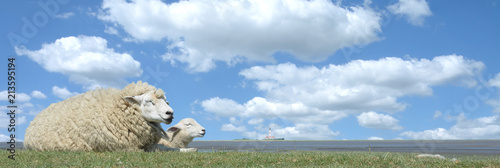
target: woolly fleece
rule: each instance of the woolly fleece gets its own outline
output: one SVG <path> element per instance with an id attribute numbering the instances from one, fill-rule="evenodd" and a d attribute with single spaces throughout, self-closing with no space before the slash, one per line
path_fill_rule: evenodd
<path id="1" fill-rule="evenodd" d="M 143 151 L 153 145 L 158 143 L 164 132 L 159 123 L 152 123 L 148 122 L 142 117 L 139 106 L 135 104 L 128 103 L 123 97 L 128 96 L 136 96 L 141 95 L 150 91 L 155 91 L 155 97 L 165 99 L 164 91 L 140 81 L 128 85 L 122 90 L 113 88 L 90 91 L 72 97 L 57 103 L 52 104 L 37 115 L 26 130 L 24 145 L 27 149 L 43 151 Z"/>

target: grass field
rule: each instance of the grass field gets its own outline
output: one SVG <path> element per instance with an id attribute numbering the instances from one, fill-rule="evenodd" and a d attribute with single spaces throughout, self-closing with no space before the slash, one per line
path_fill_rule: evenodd
<path id="1" fill-rule="evenodd" d="M 2 150 L 0 153 L 0 167 L 308 167 L 312 166 L 317 167 L 500 167 L 500 160 L 498 156 L 466 156 L 460 157 L 455 161 L 450 159 L 424 158 L 415 158 L 417 154 L 413 153 L 361 152 L 306 152 L 302 151 L 286 152 L 202 152 L 190 153 L 168 152 L 149 153 L 125 152 L 42 152 L 22 150 L 16 151 L 16 160 L 8 159 L 8 151 Z"/>

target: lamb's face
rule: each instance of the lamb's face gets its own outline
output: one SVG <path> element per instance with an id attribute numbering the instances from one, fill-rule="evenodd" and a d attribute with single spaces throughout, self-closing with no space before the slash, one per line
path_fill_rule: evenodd
<path id="1" fill-rule="evenodd" d="M 190 138 L 201 137 L 203 137 L 204 136 L 206 132 L 204 127 L 203 127 L 194 120 L 195 119 L 189 118 L 184 118 L 186 119 L 182 119 L 179 123 L 172 127 L 167 130 L 170 131 L 182 131 L 184 135 Z"/>
<path id="2" fill-rule="evenodd" d="M 203 127 L 199 124 L 193 119 L 189 118 L 185 119 L 182 119 L 184 120 L 180 122 L 183 124 L 184 124 L 184 128 L 190 137 L 202 137 L 204 136 L 206 132 L 204 127 Z"/>
<path id="3" fill-rule="evenodd" d="M 124 99 L 132 103 L 137 103 L 140 107 L 142 115 L 146 120 L 150 122 L 170 124 L 172 122 L 173 116 L 173 110 L 169 105 L 169 104 L 165 99 L 161 98 L 157 98 L 154 93 L 154 91 L 152 91 L 139 96 L 128 96 Z"/>

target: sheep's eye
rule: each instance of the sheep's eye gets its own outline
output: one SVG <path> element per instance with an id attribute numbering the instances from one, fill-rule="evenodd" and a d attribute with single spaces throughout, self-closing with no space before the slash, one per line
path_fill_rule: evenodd
<path id="1" fill-rule="evenodd" d="M 147 100 L 146 103 L 152 103 L 150 104 L 154 105 L 154 102 L 151 100 Z"/>
<path id="2" fill-rule="evenodd" d="M 167 103 L 165 104 L 170 105 L 168 101 L 165 102 Z"/>
<path id="3" fill-rule="evenodd" d="M 190 123 L 185 124 L 188 126 L 194 126 Z"/>

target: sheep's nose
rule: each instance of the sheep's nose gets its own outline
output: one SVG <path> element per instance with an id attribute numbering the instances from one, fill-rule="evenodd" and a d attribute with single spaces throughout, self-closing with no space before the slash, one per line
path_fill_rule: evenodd
<path id="1" fill-rule="evenodd" d="M 206 133 L 205 129 L 200 130 L 204 133 Z"/>
<path id="2" fill-rule="evenodd" d="M 166 115 L 170 115 L 169 119 L 174 119 L 173 112 L 169 111 L 168 112 L 167 110 Z"/>

